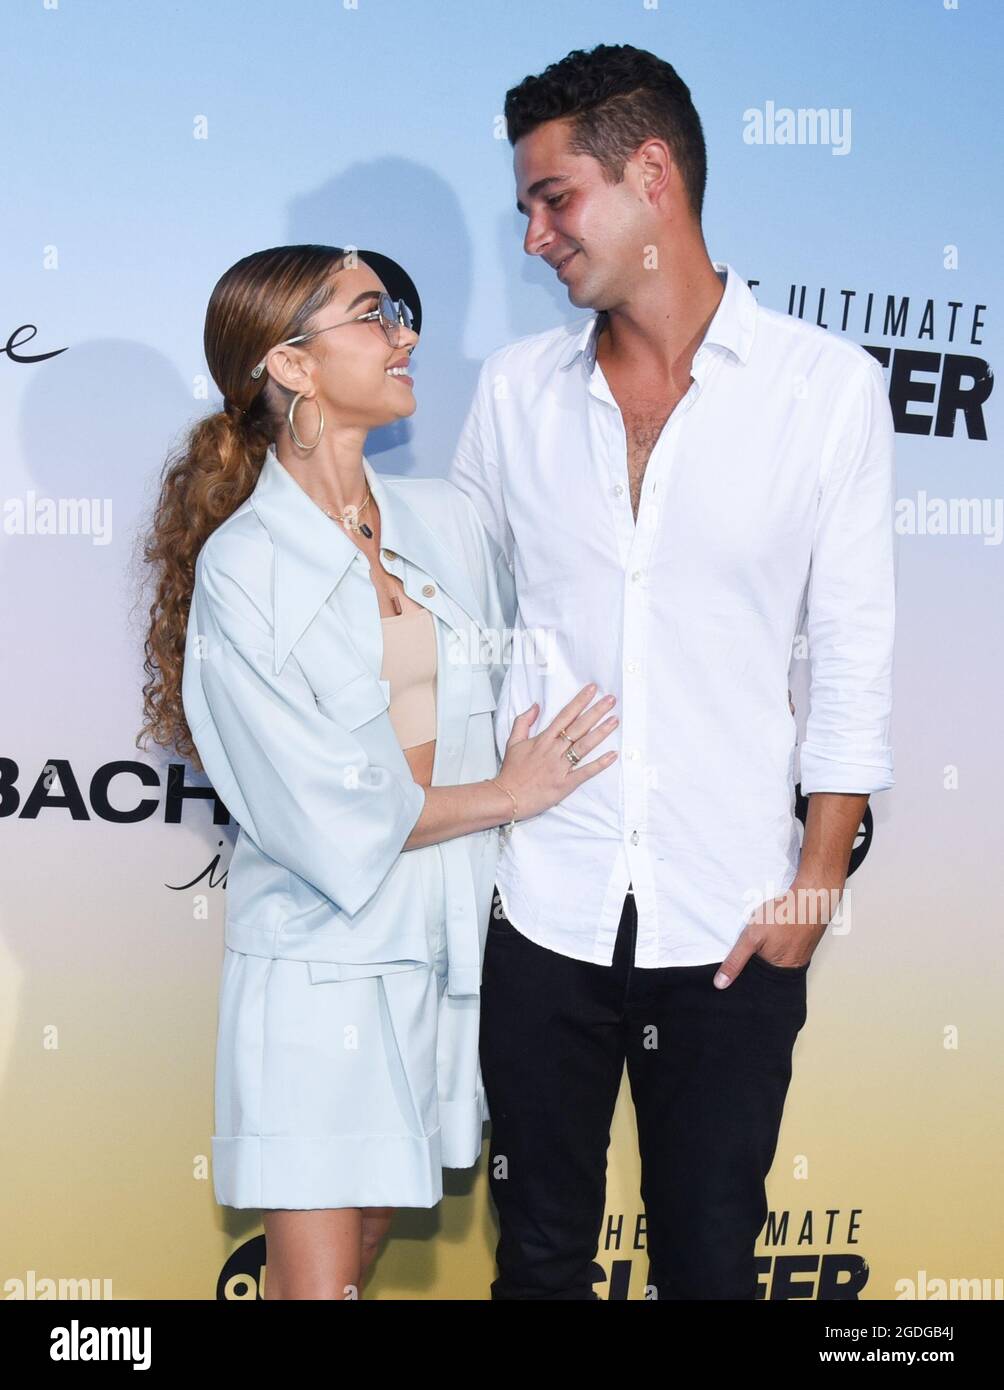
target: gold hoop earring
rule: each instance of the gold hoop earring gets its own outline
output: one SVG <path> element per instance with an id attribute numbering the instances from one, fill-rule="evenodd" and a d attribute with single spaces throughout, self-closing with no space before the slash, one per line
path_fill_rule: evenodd
<path id="1" fill-rule="evenodd" d="M 287 420 L 291 436 L 298 447 L 305 452 L 310 452 L 316 447 L 322 436 L 324 429 L 324 421 L 323 410 L 318 400 L 319 424 L 317 436 L 311 445 L 307 445 L 302 442 L 297 434 L 293 418 L 296 406 L 304 396 L 304 392 L 299 392 L 291 402 L 287 414 Z"/>

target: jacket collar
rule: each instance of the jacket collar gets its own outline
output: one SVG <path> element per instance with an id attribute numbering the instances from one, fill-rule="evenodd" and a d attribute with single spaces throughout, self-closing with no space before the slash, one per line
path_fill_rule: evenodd
<path id="1" fill-rule="evenodd" d="M 724 286 L 723 295 L 705 334 L 702 345 L 716 344 L 725 348 L 742 364 L 748 360 L 754 334 L 757 302 L 748 285 L 728 263 L 712 262 L 713 266 Z M 577 332 L 572 350 L 560 363 L 560 370 L 568 369 L 580 355 L 589 374 L 595 367 L 598 339 L 607 319 L 607 312 L 601 310 L 586 321 Z"/>
<path id="2" fill-rule="evenodd" d="M 248 500 L 273 542 L 272 601 L 276 675 L 305 630 L 361 552 L 339 524 L 326 515 L 279 460 L 270 443 L 256 485 Z M 382 479 L 364 455 L 363 469 L 381 518 L 381 548 L 395 552 L 438 583 L 481 627 L 487 625 L 467 573 L 390 481 Z M 445 617 L 450 611 L 439 602 L 428 604 Z"/>

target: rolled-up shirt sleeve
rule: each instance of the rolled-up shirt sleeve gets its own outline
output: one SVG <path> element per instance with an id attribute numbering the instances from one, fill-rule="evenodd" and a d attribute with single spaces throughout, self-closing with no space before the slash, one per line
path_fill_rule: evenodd
<path id="1" fill-rule="evenodd" d="M 371 761 L 359 739 L 320 706 L 294 654 L 288 656 L 278 676 L 274 672 L 271 632 L 252 611 L 239 611 L 233 585 L 200 561 L 190 615 L 184 681 L 199 680 L 209 717 L 191 733 L 208 778 L 242 829 L 264 853 L 309 883 L 350 916 L 366 904 L 388 874 L 425 805 L 425 789 L 413 779 Z"/>
<path id="2" fill-rule="evenodd" d="M 812 548 L 807 596 L 807 631 L 811 676 L 809 707 L 805 737 L 800 750 L 800 779 L 803 795 L 815 792 L 874 793 L 894 785 L 891 728 L 896 575 L 894 516 L 895 492 L 895 437 L 892 416 L 881 368 L 871 356 L 855 372 L 839 408 L 835 441 L 824 462 Z"/>

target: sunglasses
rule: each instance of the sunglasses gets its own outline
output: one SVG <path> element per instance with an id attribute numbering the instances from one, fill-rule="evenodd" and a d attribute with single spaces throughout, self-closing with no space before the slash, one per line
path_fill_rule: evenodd
<path id="1" fill-rule="evenodd" d="M 287 339 L 275 346 L 291 345 L 308 340 L 320 333 L 351 324 L 378 320 L 391 347 L 398 347 L 402 329 L 411 330 L 414 322 L 413 314 L 403 299 L 395 301 L 384 291 L 379 297 L 376 308 L 351 319 Z M 265 370 L 268 353 L 250 373 L 252 379 L 258 380 Z"/>

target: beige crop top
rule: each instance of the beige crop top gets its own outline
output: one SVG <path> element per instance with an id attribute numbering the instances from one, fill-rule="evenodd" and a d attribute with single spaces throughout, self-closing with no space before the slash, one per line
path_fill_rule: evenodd
<path id="1" fill-rule="evenodd" d="M 381 678 L 390 682 L 390 718 L 402 750 L 436 739 L 436 688 L 437 648 L 434 618 L 429 610 L 423 607 L 381 619 L 384 645 Z"/>

